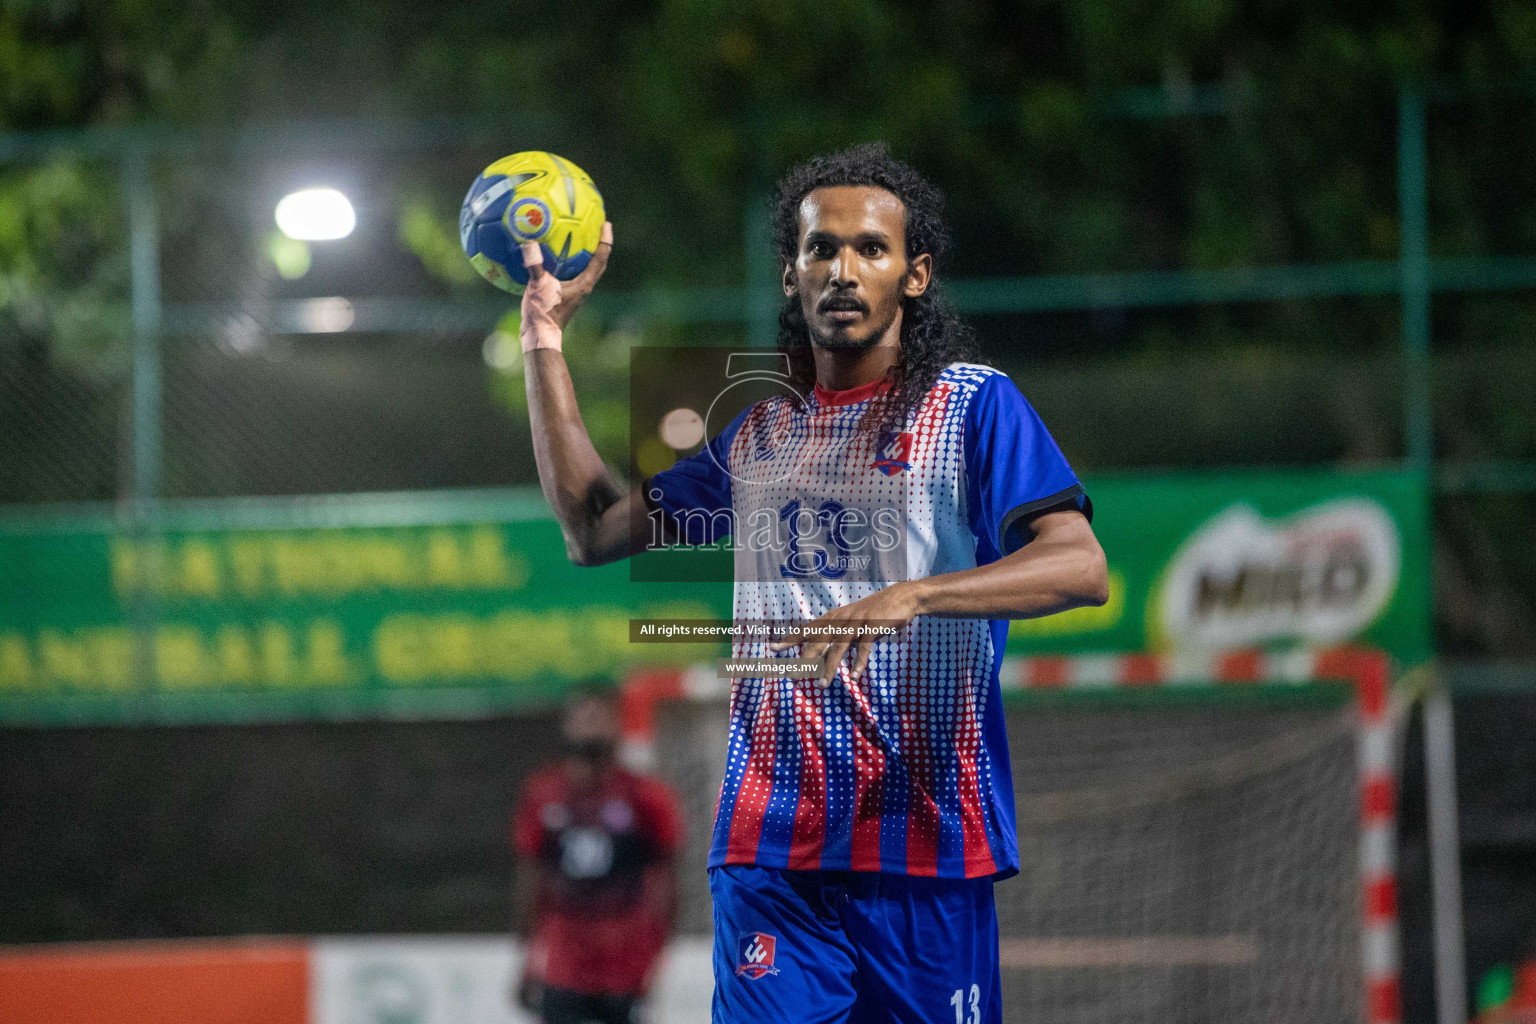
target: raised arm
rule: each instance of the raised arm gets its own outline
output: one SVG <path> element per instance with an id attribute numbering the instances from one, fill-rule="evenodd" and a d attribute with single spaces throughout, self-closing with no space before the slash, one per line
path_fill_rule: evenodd
<path id="1" fill-rule="evenodd" d="M 594 448 L 580 414 L 574 388 L 561 348 L 563 328 L 604 272 L 612 246 L 612 227 L 605 223 L 601 241 L 588 267 L 572 281 L 562 282 L 544 270 L 539 245 L 529 243 L 521 248 L 530 279 L 522 300 L 521 344 L 525 357 L 525 378 L 534 452 L 542 489 L 562 528 L 568 556 L 576 565 L 589 566 L 612 562 L 641 550 L 646 533 L 646 506 L 639 490 L 627 492 L 614 480 Z"/>

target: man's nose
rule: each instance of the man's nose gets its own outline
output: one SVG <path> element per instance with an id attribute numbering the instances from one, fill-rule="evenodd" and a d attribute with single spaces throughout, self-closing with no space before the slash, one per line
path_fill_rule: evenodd
<path id="1" fill-rule="evenodd" d="M 838 287 L 853 287 L 857 285 L 857 257 L 852 246 L 841 248 L 832 261 L 831 268 L 831 283 Z"/>

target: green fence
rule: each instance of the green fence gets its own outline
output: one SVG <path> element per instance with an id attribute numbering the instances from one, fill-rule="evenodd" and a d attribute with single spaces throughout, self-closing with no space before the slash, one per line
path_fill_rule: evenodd
<path id="1" fill-rule="evenodd" d="M 439 120 L 283 124 L 222 133 L 197 133 L 159 129 L 95 129 L 0 136 L 0 166 L 35 166 L 63 160 L 88 169 L 96 188 L 119 205 L 128 238 L 126 303 L 132 334 L 127 407 L 117 446 L 125 456 L 115 482 L 141 522 L 153 519 L 155 502 L 167 492 L 167 443 L 173 435 L 196 431 L 199 419 L 168 393 L 168 375 L 195 373 L 176 358 L 187 342 L 215 337 L 238 349 L 241 337 L 351 334 L 429 336 L 489 333 L 506 314 L 510 303 L 483 290 L 478 297 L 431 297 L 418 288 L 392 295 L 286 298 L 279 294 L 227 296 L 227 290 L 161 280 L 180 259 L 218 268 L 217 252 L 184 252 L 192 241 L 252 213 L 219 193 L 261 195 L 270 183 L 247 172 L 251 162 L 327 165 L 355 158 L 436 169 L 455 182 L 474 161 L 457 155 L 493 152 L 500 139 L 534 137 L 546 127 L 536 123 L 492 124 Z M 1536 288 L 1536 256 L 1431 257 L 1428 112 L 1432 105 L 1421 92 L 1405 92 L 1396 101 L 1397 259 L 1160 272 L 955 280 L 950 290 L 961 311 L 975 316 L 1201 305 L 1391 298 L 1400 306 L 1396 376 L 1401 438 L 1395 453 L 1422 471 L 1434 464 L 1434 366 L 1431 357 L 1432 296 Z M 742 211 L 749 283 L 738 287 L 599 292 L 591 304 L 610 324 L 739 324 L 749 344 L 772 343 L 777 299 L 765 232 L 766 199 L 749 199 Z M 1131 121 L 1166 120 L 1170 125 L 1242 116 L 1244 97 L 1221 89 L 1124 94 L 1107 103 L 1104 116 Z M 1443 491 L 1528 491 L 1536 479 L 1536 463 L 1517 458 L 1458 458 L 1428 474 Z M 977 119 L 997 116 L 978 104 Z"/>

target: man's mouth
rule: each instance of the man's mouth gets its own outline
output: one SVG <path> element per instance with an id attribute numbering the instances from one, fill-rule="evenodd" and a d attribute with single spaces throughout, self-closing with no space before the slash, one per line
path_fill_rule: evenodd
<path id="1" fill-rule="evenodd" d="M 864 315 L 866 311 L 863 303 L 856 299 L 849 297 L 839 297 L 825 300 L 821 305 L 821 311 L 824 317 L 835 323 L 850 323 Z"/>

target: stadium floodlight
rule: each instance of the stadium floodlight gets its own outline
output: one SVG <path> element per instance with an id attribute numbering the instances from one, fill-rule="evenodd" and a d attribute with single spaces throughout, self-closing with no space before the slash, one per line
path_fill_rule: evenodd
<path id="1" fill-rule="evenodd" d="M 339 191 L 329 188 L 308 188 L 286 195 L 277 205 L 275 215 L 277 225 L 288 237 L 301 241 L 320 241 L 341 239 L 350 235 L 356 224 L 356 216 L 350 201 Z"/>

